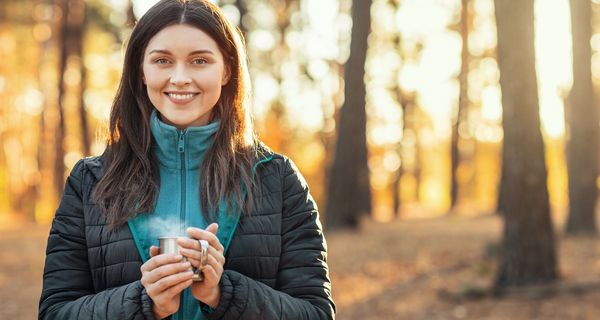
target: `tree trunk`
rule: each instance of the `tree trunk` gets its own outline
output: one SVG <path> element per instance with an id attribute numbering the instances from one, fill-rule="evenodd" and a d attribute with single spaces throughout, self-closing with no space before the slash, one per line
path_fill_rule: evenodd
<path id="1" fill-rule="evenodd" d="M 54 187 L 56 194 L 61 195 L 64 187 L 65 171 L 64 159 L 65 153 L 64 146 L 65 126 L 64 115 L 65 106 L 64 106 L 66 91 L 66 85 L 64 77 L 67 67 L 68 52 L 69 14 L 70 0 L 60 0 L 60 6 L 62 13 L 58 38 L 60 50 L 58 72 L 59 76 L 58 81 L 58 98 L 57 123 L 54 136 L 55 141 L 54 156 Z"/>
<path id="2" fill-rule="evenodd" d="M 497 287 L 549 282 L 557 278 L 556 257 L 547 186 L 547 174 L 544 156 L 544 146 L 540 129 L 538 94 L 535 65 L 534 42 L 534 22 L 533 0 L 512 1 L 508 0 L 495 0 L 498 43 L 497 51 L 502 94 L 504 141 L 503 146 L 504 178 L 506 182 L 503 243 L 496 283 Z"/>
<path id="3" fill-rule="evenodd" d="M 420 136 L 421 128 L 418 123 L 413 124 L 415 140 L 415 144 L 414 148 L 415 152 L 415 156 L 413 174 L 414 174 L 415 182 L 414 198 L 417 203 L 420 203 L 423 198 L 421 190 L 421 185 L 423 181 L 423 173 L 422 164 L 423 162 L 421 138 Z M 413 106 L 416 108 L 411 111 L 417 113 L 418 111 L 417 106 Z"/>
<path id="4" fill-rule="evenodd" d="M 81 77 L 80 94 L 79 113 L 80 125 L 82 144 L 82 149 L 84 156 L 91 156 L 91 139 L 89 131 L 89 124 L 87 115 L 87 111 L 85 107 L 85 101 L 84 96 L 86 88 L 86 78 L 87 74 L 85 66 L 83 62 L 84 58 L 81 54 L 81 63 L 80 67 Z"/>
<path id="5" fill-rule="evenodd" d="M 359 218 L 362 214 L 371 213 L 371 197 L 367 159 L 366 122 L 366 90 L 364 81 L 367 46 L 367 40 L 370 30 L 370 14 L 371 0 L 352 0 L 352 15 L 353 21 L 350 56 L 345 66 L 345 100 L 340 112 L 338 124 L 336 148 L 328 187 L 327 216 L 326 220 L 328 228 L 354 228 L 358 226 Z"/>
<path id="6" fill-rule="evenodd" d="M 401 198 L 402 190 L 401 181 L 404 174 L 411 171 L 411 167 L 407 168 L 406 163 L 410 161 L 414 164 L 416 163 L 416 159 L 409 160 L 406 156 L 406 144 L 401 141 L 398 145 L 397 153 L 398 153 L 400 160 L 400 165 L 396 171 L 392 176 L 392 196 L 393 206 L 396 218 L 400 218 L 402 214 L 400 209 L 402 205 Z M 402 139 L 404 140 L 410 132 L 418 132 L 415 124 L 416 110 L 415 97 L 414 92 L 409 93 L 402 90 L 399 86 L 396 90 L 396 98 L 402 109 Z M 417 175 L 416 165 L 413 166 L 413 173 L 415 177 L 419 176 Z M 411 148 L 418 149 L 418 144 L 416 142 Z M 418 201 L 418 194 L 416 194 L 414 199 Z M 415 150 L 415 158 L 417 153 Z"/>
<path id="7" fill-rule="evenodd" d="M 136 20 L 133 8 L 133 2 L 132 0 L 128 0 L 128 3 L 126 13 L 126 18 L 127 16 L 126 23 L 126 27 L 130 29 L 130 31 L 134 27 Z"/>
<path id="8" fill-rule="evenodd" d="M 566 234 L 596 234 L 596 227 L 595 210 L 597 195 L 596 179 L 598 174 L 598 112 L 593 91 L 591 68 L 591 50 L 590 41 L 592 33 L 591 16 L 592 9 L 590 0 L 570 0 L 573 44 L 573 85 L 568 100 L 568 105 L 565 111 L 567 119 L 567 158 L 569 190 L 569 214 L 566 226 Z"/>
<path id="9" fill-rule="evenodd" d="M 392 203 L 394 215 L 397 219 L 401 217 L 401 211 L 400 209 L 402 204 L 401 201 L 401 187 L 400 183 L 403 175 L 405 172 L 405 162 L 403 156 L 403 146 L 401 140 L 397 145 L 396 151 L 400 160 L 400 164 L 396 170 L 396 171 L 392 173 L 391 185 Z M 402 131 L 402 137 L 405 137 L 407 126 L 407 110 L 409 109 L 408 102 L 403 98 L 403 94 L 400 87 L 396 88 L 397 92 L 397 99 L 402 109 L 402 124 L 403 122 Z"/>
<path id="10" fill-rule="evenodd" d="M 508 171 L 505 167 L 505 163 L 501 163 L 501 171 L 500 180 L 498 184 L 498 192 L 496 206 L 496 213 L 500 215 L 502 215 L 505 211 L 505 202 L 506 192 L 506 184 L 504 172 Z"/>
<path id="11" fill-rule="evenodd" d="M 238 10 L 240 15 L 240 19 L 238 27 L 244 38 L 245 39 L 246 39 L 248 30 L 246 26 L 244 25 L 243 20 L 247 13 L 248 12 L 246 4 L 246 0 L 235 0 L 234 5 Z"/>
<path id="12" fill-rule="evenodd" d="M 459 186 L 457 174 L 461 159 L 459 144 L 460 139 L 459 130 L 461 124 L 465 122 L 468 109 L 468 75 L 469 55 L 468 46 L 469 24 L 469 0 L 462 0 L 460 31 L 462 42 L 461 65 L 461 70 L 459 76 L 459 80 L 460 88 L 457 114 L 452 125 L 451 150 L 451 184 L 450 188 L 451 198 L 451 209 L 455 208 L 458 198 Z"/>
<path id="13" fill-rule="evenodd" d="M 87 73 L 84 61 L 83 43 L 86 24 L 86 5 L 83 0 L 76 5 L 76 11 L 72 13 L 74 17 L 71 24 L 71 28 L 73 32 L 71 31 L 74 54 L 80 57 L 80 71 L 81 79 L 80 83 L 79 102 L 78 109 L 79 113 L 80 131 L 83 156 L 91 156 L 91 140 L 89 132 L 89 124 L 87 115 L 87 111 L 85 107 L 85 101 L 84 96 L 86 88 Z"/>

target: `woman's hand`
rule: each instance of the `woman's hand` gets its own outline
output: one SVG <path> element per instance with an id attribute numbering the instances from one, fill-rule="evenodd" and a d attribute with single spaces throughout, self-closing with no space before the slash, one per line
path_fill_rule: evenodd
<path id="1" fill-rule="evenodd" d="M 217 307 L 220 299 L 221 293 L 219 284 L 225 262 L 224 253 L 224 248 L 216 236 L 218 226 L 216 223 L 212 223 L 204 230 L 197 228 L 188 228 L 187 232 L 190 238 L 179 238 L 178 243 L 182 248 L 179 252 L 189 260 L 195 268 L 200 267 L 201 251 L 201 247 L 198 240 L 205 240 L 209 243 L 207 264 L 202 270 L 204 280 L 193 282 L 192 287 L 192 293 L 195 298 L 213 308 Z"/>
<path id="2" fill-rule="evenodd" d="M 190 269 L 191 265 L 190 262 L 182 262 L 182 256 L 173 254 L 159 254 L 159 248 L 153 245 L 150 249 L 150 254 L 152 258 L 141 266 L 142 277 L 141 282 L 153 302 L 153 311 L 156 318 L 161 319 L 177 312 L 180 302 L 179 294 L 186 288 L 192 284 L 192 277 L 193 273 Z"/>

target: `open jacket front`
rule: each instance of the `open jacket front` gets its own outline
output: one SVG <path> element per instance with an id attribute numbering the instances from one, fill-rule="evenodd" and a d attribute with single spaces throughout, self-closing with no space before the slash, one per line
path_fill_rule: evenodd
<path id="1" fill-rule="evenodd" d="M 333 319 L 335 311 L 326 261 L 326 245 L 316 207 L 305 181 L 291 161 L 283 156 L 265 150 L 270 161 L 262 161 L 256 168 L 261 190 L 253 201 L 251 214 L 241 216 L 226 254 L 226 262 L 221 280 L 221 299 L 217 308 L 206 316 L 211 319 Z M 142 261 L 128 224 L 109 230 L 105 218 L 91 199 L 92 191 L 102 175 L 102 157 L 93 157 L 79 160 L 67 180 L 63 197 L 55 216 L 48 240 L 42 292 L 39 309 L 39 319 L 153 319 L 151 300 L 140 282 Z"/>

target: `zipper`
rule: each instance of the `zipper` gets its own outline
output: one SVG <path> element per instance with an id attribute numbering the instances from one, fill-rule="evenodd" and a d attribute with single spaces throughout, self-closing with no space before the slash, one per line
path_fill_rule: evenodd
<path id="1" fill-rule="evenodd" d="M 180 169 L 181 177 L 181 202 L 180 223 L 180 230 L 182 237 L 184 234 L 185 215 L 186 207 L 185 203 L 186 197 L 186 188 L 185 155 L 185 130 L 181 130 L 179 135 L 178 142 L 178 151 L 180 155 L 180 161 L 181 165 Z"/>
<path id="2" fill-rule="evenodd" d="M 180 130 L 178 137 L 178 152 L 180 156 L 180 160 L 181 168 L 180 166 L 181 180 L 181 195 L 180 228 L 180 233 L 182 237 L 185 231 L 186 201 L 186 185 L 185 150 L 185 130 Z M 177 313 L 177 320 L 183 320 L 185 316 L 185 311 L 186 289 L 180 294 L 180 307 Z"/>

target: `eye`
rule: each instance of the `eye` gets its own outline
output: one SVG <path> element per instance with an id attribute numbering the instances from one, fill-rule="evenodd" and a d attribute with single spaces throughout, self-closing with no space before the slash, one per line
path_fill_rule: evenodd
<path id="1" fill-rule="evenodd" d="M 192 64 L 203 64 L 207 63 L 207 60 L 203 58 L 196 58 L 192 60 Z"/>
<path id="2" fill-rule="evenodd" d="M 154 63 L 161 64 L 166 64 L 170 62 L 167 59 L 163 58 L 158 58 L 160 59 L 156 59 L 155 58 Z"/>

